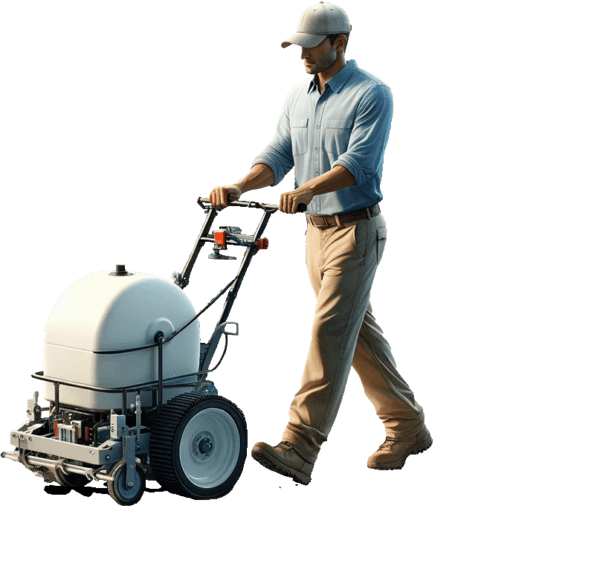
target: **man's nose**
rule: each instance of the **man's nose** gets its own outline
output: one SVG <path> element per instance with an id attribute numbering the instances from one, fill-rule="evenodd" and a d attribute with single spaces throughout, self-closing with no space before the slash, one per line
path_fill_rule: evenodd
<path id="1" fill-rule="evenodd" d="M 303 46 L 301 53 L 301 59 L 306 59 L 309 55 L 310 53 L 308 48 L 304 48 Z"/>

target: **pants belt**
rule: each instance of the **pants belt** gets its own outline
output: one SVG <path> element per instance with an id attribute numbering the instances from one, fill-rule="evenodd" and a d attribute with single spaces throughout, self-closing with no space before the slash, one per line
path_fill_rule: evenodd
<path id="1" fill-rule="evenodd" d="M 354 222 L 365 219 L 369 219 L 377 216 L 381 213 L 379 205 L 375 204 L 374 206 L 367 208 L 351 212 L 328 216 L 321 216 L 307 215 L 309 222 L 314 226 L 321 228 L 326 228 L 332 226 L 342 226 L 346 223 Z"/>

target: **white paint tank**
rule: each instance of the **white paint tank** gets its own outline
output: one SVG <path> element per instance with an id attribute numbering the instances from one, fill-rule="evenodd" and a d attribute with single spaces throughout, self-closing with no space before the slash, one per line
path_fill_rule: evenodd
<path id="1" fill-rule="evenodd" d="M 118 354 L 98 354 L 94 351 L 112 351 L 130 349 L 154 343 L 156 333 L 162 331 L 167 339 L 191 320 L 196 313 L 190 301 L 181 289 L 166 279 L 141 273 L 129 273 L 121 266 L 117 266 L 117 271 L 95 273 L 82 278 L 67 289 L 58 301 L 51 313 L 46 327 L 44 349 L 44 376 L 95 387 L 114 389 L 158 380 L 158 349 L 154 348 Z M 163 345 L 163 378 L 178 377 L 198 371 L 200 345 L 199 324 L 196 320 L 171 341 Z M 60 404 L 95 410 L 119 409 L 122 405 L 122 394 L 108 393 L 60 385 Z M 44 395 L 47 400 L 54 401 L 54 384 L 45 382 Z M 165 388 L 164 401 L 191 388 L 176 388 L 172 392 Z M 151 394 L 147 393 L 142 396 L 142 406 L 150 406 Z M 131 393 L 127 405 L 136 395 Z"/>

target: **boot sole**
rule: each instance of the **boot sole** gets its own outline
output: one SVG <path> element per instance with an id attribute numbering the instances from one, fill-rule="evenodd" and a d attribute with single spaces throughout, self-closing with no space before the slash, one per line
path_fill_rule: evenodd
<path id="1" fill-rule="evenodd" d="M 422 443 L 416 447 L 402 460 L 395 461 L 384 465 L 367 465 L 369 469 L 380 470 L 398 470 L 402 469 L 405 463 L 408 456 L 419 454 L 424 452 L 429 449 L 432 445 L 433 441 L 430 434 L 427 439 Z"/>
<path id="2" fill-rule="evenodd" d="M 258 449 L 251 452 L 251 456 L 260 464 L 264 467 L 283 476 L 292 478 L 296 482 L 303 485 L 308 485 L 312 481 L 310 477 L 303 475 L 297 471 L 286 466 L 281 463 L 262 450 Z"/>

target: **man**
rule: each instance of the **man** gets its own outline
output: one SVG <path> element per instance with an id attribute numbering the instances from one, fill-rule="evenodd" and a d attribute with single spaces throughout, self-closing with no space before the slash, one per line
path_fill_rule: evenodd
<path id="1" fill-rule="evenodd" d="M 351 25 L 345 12 L 333 4 L 321 2 L 306 10 L 301 17 L 297 32 L 281 45 L 299 44 L 306 71 L 313 77 L 294 88 L 287 96 L 274 139 L 256 159 L 249 174 L 234 185 L 215 188 L 209 197 L 214 206 L 220 206 L 248 191 L 278 184 L 291 168 L 295 167 L 296 189 L 281 195 L 279 207 L 283 213 L 295 213 L 299 204 L 307 205 L 307 269 L 317 300 L 310 347 L 300 388 L 292 402 L 289 422 L 278 445 L 274 447 L 262 442 L 255 444 L 251 455 L 265 467 L 307 485 L 322 444 L 326 441 L 339 408 L 351 365 L 357 371 L 365 390 L 386 430 L 386 440 L 367 462 L 369 469 L 400 469 L 409 455 L 419 453 L 431 447 L 432 439 L 425 425 L 423 410 L 396 368 L 390 348 L 374 318 L 369 300 L 373 279 L 385 245 L 386 225 L 379 208 L 383 157 L 389 134 L 392 116 L 392 96 L 389 88 L 373 76 L 358 68 L 354 60 L 346 62 L 345 56 Z"/>

